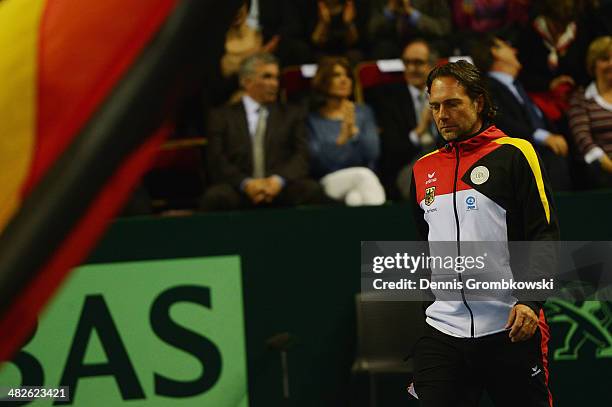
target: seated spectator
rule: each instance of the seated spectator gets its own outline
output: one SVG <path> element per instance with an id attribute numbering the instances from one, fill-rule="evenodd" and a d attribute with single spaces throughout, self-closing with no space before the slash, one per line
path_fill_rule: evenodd
<path id="1" fill-rule="evenodd" d="M 357 11 L 354 0 L 319 0 L 317 3 L 318 10 L 316 24 L 311 34 L 311 41 L 315 49 L 315 55 L 319 56 L 328 55 L 343 55 L 349 58 L 352 62 L 357 62 L 362 59 L 362 54 L 358 49 L 360 34 L 356 23 L 357 15 Z"/>
<path id="2" fill-rule="evenodd" d="M 321 61 L 313 81 L 313 89 L 317 92 L 313 110 L 308 117 L 309 142 L 313 174 L 318 177 L 327 195 L 336 200 L 342 200 L 349 206 L 370 205 L 382 205 L 385 201 L 385 194 L 383 188 L 373 170 L 379 155 L 379 143 L 376 125 L 372 112 L 366 105 L 355 105 L 350 99 L 353 87 L 353 82 L 349 62 L 344 58 L 327 57 Z"/>
<path id="3" fill-rule="evenodd" d="M 301 35 L 301 17 L 299 13 L 299 6 L 295 0 L 251 0 L 251 5 L 247 22 L 250 26 L 256 29 L 262 33 L 264 43 L 268 43 L 271 41 L 278 41 L 278 46 L 274 53 L 280 60 L 281 66 L 298 65 L 313 62 L 313 58 L 308 39 Z"/>
<path id="4" fill-rule="evenodd" d="M 343 55 L 355 62 L 363 60 L 363 43 L 366 37 L 364 33 L 369 9 L 365 6 L 369 0 L 282 0 L 282 10 L 283 20 L 280 30 L 280 40 L 277 54 L 281 59 L 282 67 L 311 63 L 326 55 Z M 281 1 L 279 0 L 265 0 L 269 1 Z"/>
<path id="5" fill-rule="evenodd" d="M 255 53 L 264 52 L 273 52 L 278 45 L 279 37 L 275 35 L 268 43 L 264 44 L 261 32 L 249 25 L 247 18 L 249 14 L 250 0 L 245 0 L 239 9 L 227 33 L 225 43 L 225 53 L 221 59 L 221 74 L 229 86 L 235 88 L 230 90 L 230 95 L 229 102 L 236 102 L 241 96 L 238 85 L 237 76 L 241 63 L 247 58 Z"/>
<path id="6" fill-rule="evenodd" d="M 590 173 L 588 179 L 595 181 L 593 186 L 612 188 L 612 46 L 612 36 L 605 36 L 597 39 L 590 45 L 587 55 L 587 70 L 594 79 L 586 88 L 578 88 L 570 100 L 569 120 L 571 131 L 577 146 L 584 160 L 589 166 Z"/>
<path id="7" fill-rule="evenodd" d="M 475 39 L 480 35 L 485 33 L 489 33 L 503 36 L 505 38 L 516 39 L 519 29 L 528 22 L 529 5 L 532 0 L 451 0 L 452 13 L 454 26 L 467 41 Z"/>
<path id="8" fill-rule="evenodd" d="M 498 110 L 495 120 L 496 126 L 506 133 L 515 137 L 520 137 L 532 142 L 540 155 L 548 174 L 554 190 L 567 190 L 571 189 L 568 158 L 568 144 L 564 136 L 557 131 L 553 125 L 533 102 L 527 94 L 521 83 L 517 78 L 522 66 L 517 57 L 517 51 L 500 38 L 488 35 L 480 42 L 472 47 L 470 54 L 481 71 L 488 73 L 487 81 L 491 97 Z"/>
<path id="9" fill-rule="evenodd" d="M 279 82 L 279 68 L 277 60 L 270 54 L 263 53 L 250 56 L 242 63 L 239 74 L 245 94 L 239 102 L 212 112 L 209 121 L 207 154 L 208 174 L 212 184 L 204 193 L 201 205 L 203 210 L 222 210 L 252 208 L 266 206 L 287 206 L 323 202 L 324 196 L 318 183 L 309 178 L 308 147 L 306 138 L 305 117 L 300 110 L 276 104 Z"/>
<path id="10" fill-rule="evenodd" d="M 261 33 L 264 43 L 277 42 L 282 38 L 283 25 L 286 19 L 286 14 L 283 5 L 287 1 L 279 0 L 246 0 L 248 8 L 248 14 L 246 22 L 248 26 L 260 33 Z"/>
<path id="11" fill-rule="evenodd" d="M 588 13 L 586 5 L 590 1 L 578 0 L 542 0 L 534 3 L 535 17 L 521 33 L 517 47 L 523 67 L 520 78 L 527 91 L 531 93 L 534 100 L 552 121 L 561 121 L 568 107 L 568 98 L 574 86 L 587 84 L 588 77 L 583 63 L 588 46 L 595 36 L 597 31 L 587 20 Z"/>
<path id="12" fill-rule="evenodd" d="M 427 42 L 421 39 L 416 39 L 406 45 L 401 56 L 405 67 L 404 73 L 405 83 L 390 84 L 372 87 L 365 92 L 365 99 L 374 109 L 377 121 L 381 129 L 381 157 L 380 164 L 381 178 L 389 199 L 395 200 L 402 199 L 408 199 L 410 194 L 410 184 L 411 164 L 419 156 L 432 150 L 438 137 L 438 133 L 431 116 L 426 89 L 426 81 L 428 74 L 435 65 L 438 57 L 435 51 L 431 49 Z"/>
<path id="13" fill-rule="evenodd" d="M 451 13 L 447 0 L 371 0 L 370 20 L 368 26 L 371 59 L 379 59 L 396 58 L 401 52 L 404 44 L 415 37 L 424 38 L 445 54 L 450 54 L 451 48 L 447 45 L 451 42 L 446 38 L 451 32 Z"/>

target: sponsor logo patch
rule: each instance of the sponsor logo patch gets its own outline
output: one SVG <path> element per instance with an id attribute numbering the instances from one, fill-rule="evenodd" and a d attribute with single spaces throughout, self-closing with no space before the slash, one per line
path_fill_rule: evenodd
<path id="1" fill-rule="evenodd" d="M 478 210 L 476 199 L 474 196 L 468 196 L 465 201 L 466 203 L 466 210 L 469 211 L 474 210 Z"/>
<path id="2" fill-rule="evenodd" d="M 427 175 L 428 179 L 425 181 L 425 185 L 428 185 L 432 183 L 437 181 L 437 177 L 436 179 L 435 176 L 436 172 L 435 171 L 431 173 L 427 173 Z"/>

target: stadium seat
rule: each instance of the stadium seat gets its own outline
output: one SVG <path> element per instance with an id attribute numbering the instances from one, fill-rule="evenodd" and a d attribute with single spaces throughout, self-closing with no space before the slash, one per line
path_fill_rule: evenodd
<path id="1" fill-rule="evenodd" d="M 284 69 L 281 74 L 281 99 L 285 101 L 290 101 L 294 102 L 299 100 L 309 93 L 312 79 L 316 70 L 316 65 L 302 65 L 300 66 L 291 66 Z"/>
<path id="2" fill-rule="evenodd" d="M 152 167 L 145 176 L 144 182 L 152 200 L 153 210 L 157 212 L 173 209 L 193 208 L 197 206 L 198 197 L 202 194 L 205 181 L 201 150 L 207 143 L 207 139 L 201 136 L 200 137 L 169 139 L 161 148 Z"/>
<path id="3" fill-rule="evenodd" d="M 357 65 L 355 72 L 356 85 L 355 96 L 356 101 L 362 103 L 364 100 L 364 91 L 375 86 L 393 83 L 400 83 L 404 82 L 403 70 L 403 66 L 400 60 L 385 60 L 381 61 L 373 61 L 363 62 Z"/>
<path id="4" fill-rule="evenodd" d="M 369 293 L 356 295 L 357 339 L 357 355 L 352 368 L 353 373 L 365 373 L 369 374 L 370 394 L 370 407 L 377 406 L 376 376 L 384 373 L 404 374 L 408 377 L 412 372 L 413 367 L 411 358 L 409 358 L 412 348 L 422 333 L 424 319 L 422 306 L 420 302 L 410 301 L 386 301 L 378 295 Z"/>

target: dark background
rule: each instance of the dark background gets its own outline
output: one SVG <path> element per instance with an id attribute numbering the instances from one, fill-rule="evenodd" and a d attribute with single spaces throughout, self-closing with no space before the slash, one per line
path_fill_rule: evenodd
<path id="1" fill-rule="evenodd" d="M 292 406 L 330 406 L 365 405 L 368 399 L 368 378 L 351 376 L 351 368 L 355 355 L 355 314 L 354 295 L 360 290 L 360 240 L 414 240 L 415 236 L 409 207 L 406 203 L 379 207 L 346 208 L 342 207 L 286 209 L 200 215 L 181 218 L 135 218 L 118 220 L 112 226 L 88 262 L 93 263 L 236 254 L 241 255 L 242 267 L 250 407 L 282 406 L 282 387 L 279 355 L 265 348 L 266 339 L 279 332 L 289 331 L 299 339 L 288 352 Z M 556 406 L 612 406 L 612 396 L 606 385 L 612 373 L 612 359 L 595 359 L 595 346 L 588 342 L 582 347 L 578 361 L 551 361 L 551 384 Z M 563 240 L 610 240 L 609 204 L 612 200 L 612 192 L 587 192 L 556 197 Z M 378 391 L 380 405 L 418 405 L 405 392 L 409 377 L 388 375 L 380 378 Z M 561 345 L 570 324 L 552 324 L 551 353 Z"/>

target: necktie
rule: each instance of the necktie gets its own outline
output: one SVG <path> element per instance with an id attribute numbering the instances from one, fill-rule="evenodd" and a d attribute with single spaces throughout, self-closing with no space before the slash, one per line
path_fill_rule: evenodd
<path id="1" fill-rule="evenodd" d="M 520 96 L 523 100 L 523 105 L 524 107 L 531 125 L 535 128 L 545 128 L 545 124 L 536 107 L 529 97 L 527 93 L 520 82 L 515 80 L 513 83 Z"/>
<path id="2" fill-rule="evenodd" d="M 425 106 L 425 102 L 426 98 L 425 96 L 425 92 L 420 92 L 418 96 L 417 97 L 418 103 L 418 107 L 417 109 L 419 113 L 417 120 L 420 120 L 420 114 L 424 108 Z"/>
<path id="3" fill-rule="evenodd" d="M 423 148 L 428 151 L 435 143 L 435 136 L 437 132 L 435 124 L 432 120 L 429 126 L 428 132 L 422 135 L 420 141 Z M 418 107 L 417 124 L 421 121 L 422 113 L 424 109 L 430 109 L 427 105 L 428 101 L 425 91 L 423 91 L 418 94 L 417 99 Z"/>
<path id="4" fill-rule="evenodd" d="M 264 146 L 266 129 L 267 115 L 267 110 L 263 107 L 258 108 L 258 119 L 253 140 L 253 178 L 263 178 L 265 175 L 265 167 Z"/>

